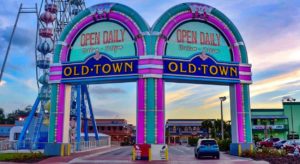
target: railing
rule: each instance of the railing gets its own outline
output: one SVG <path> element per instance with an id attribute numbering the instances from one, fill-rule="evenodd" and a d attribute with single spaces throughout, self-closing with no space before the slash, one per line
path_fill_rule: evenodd
<path id="1" fill-rule="evenodd" d="M 111 145 L 110 138 L 111 137 L 101 137 L 100 140 L 96 141 L 98 140 L 84 141 L 71 143 L 71 151 L 72 153 L 77 152 L 84 151 L 92 149 L 99 147 L 109 146 Z"/>
<path id="2" fill-rule="evenodd" d="M 45 147 L 48 142 L 41 142 L 35 143 L 29 140 L 27 141 L 20 142 L 16 141 L 0 141 L 0 153 L 7 152 L 11 152 L 28 151 L 32 152 L 35 151 L 39 151 L 43 152 L 43 151 Z M 76 152 L 89 150 L 92 149 L 99 147 L 110 146 L 111 144 L 110 137 L 100 137 L 100 140 L 94 140 L 77 142 L 71 143 L 71 151 L 72 153 Z"/>
<path id="3" fill-rule="evenodd" d="M 42 142 L 36 143 L 29 141 L 17 142 L 19 141 L 1 141 L 0 144 L 0 152 L 4 152 L 5 151 L 10 152 L 8 151 L 17 152 L 21 150 L 33 151 L 38 150 L 43 150 L 47 142 Z"/>

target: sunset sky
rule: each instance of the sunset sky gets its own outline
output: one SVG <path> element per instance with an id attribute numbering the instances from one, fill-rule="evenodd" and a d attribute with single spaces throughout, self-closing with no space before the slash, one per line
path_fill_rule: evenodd
<path id="1" fill-rule="evenodd" d="M 251 94 L 251 108 L 282 108 L 281 101 L 283 96 L 291 96 L 299 100 L 300 98 L 300 29 L 300 0 L 294 0 L 285 1 L 279 0 L 233 0 L 229 1 L 219 0 L 202 0 L 197 2 L 207 4 L 218 9 L 230 18 L 239 30 L 243 38 L 248 51 L 249 63 L 252 64 L 253 82 L 250 88 Z M 25 106 L 33 104 L 37 94 L 37 89 L 35 77 L 34 48 L 36 21 L 34 15 L 21 15 L 14 39 L 3 80 L 0 84 L 0 107 L 4 108 L 6 114 L 18 108 L 23 109 Z M 199 85 L 188 84 L 166 83 L 166 118 L 220 118 L 220 107 L 219 96 L 229 96 L 229 88 L 225 86 Z M 115 84 L 95 85 L 90 87 L 95 115 L 99 118 L 125 118 L 131 123 L 135 123 L 136 109 L 136 83 L 124 83 L 122 84 Z M 8 42 L 20 3 L 28 7 L 32 6 L 35 2 L 40 3 L 40 1 L 28 0 L 10 0 L 8 1 L 2 1 L 0 8 L 0 65 L 2 65 Z M 127 5 L 135 10 L 147 21 L 150 26 L 168 9 L 185 1 L 179 0 L 165 1 L 143 0 L 124 0 L 122 1 L 104 1 L 107 2 L 118 2 Z M 224 107 L 226 120 L 230 120 L 229 98 L 225 103 Z M 86 6 L 88 7 L 103 1 L 95 0 L 86 0 Z"/>

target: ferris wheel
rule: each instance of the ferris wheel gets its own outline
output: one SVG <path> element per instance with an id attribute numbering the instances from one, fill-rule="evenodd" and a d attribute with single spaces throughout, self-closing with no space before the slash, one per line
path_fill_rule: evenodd
<path id="1" fill-rule="evenodd" d="M 36 144 L 39 139 L 40 132 L 43 122 L 47 122 L 50 105 L 49 102 L 51 89 L 49 83 L 49 70 L 52 57 L 55 45 L 60 44 L 58 41 L 61 33 L 65 27 L 70 21 L 73 17 L 77 15 L 81 10 L 85 9 L 85 4 L 84 0 L 40 0 L 39 9 L 37 3 L 34 8 L 23 7 L 21 3 L 20 6 L 12 33 L 2 66 L 0 74 L 0 83 L 1 81 L 7 59 L 10 51 L 10 47 L 13 41 L 12 39 L 18 23 L 19 19 L 19 15 L 25 13 L 31 13 L 37 15 L 37 26 L 35 46 L 36 75 L 38 94 L 35 102 L 30 113 L 27 118 L 24 124 L 23 129 L 19 137 L 19 146 L 21 146 L 24 141 L 28 141 L 32 143 L 32 149 L 36 148 Z M 36 118 L 34 117 L 37 112 L 39 114 Z"/>
<path id="2" fill-rule="evenodd" d="M 38 39 L 38 44 L 36 50 L 39 52 L 36 58 L 37 75 L 37 81 L 42 85 L 39 89 L 38 99 L 40 99 L 40 108 L 39 115 L 36 122 L 36 125 L 31 138 L 34 143 L 38 142 L 40 131 L 43 121 L 48 119 L 47 113 L 49 112 L 49 108 L 50 91 L 51 89 L 48 83 L 49 77 L 49 69 L 51 61 L 54 48 L 56 44 L 60 44 L 58 42 L 61 32 L 74 16 L 76 16 L 81 10 L 85 9 L 85 2 L 82 0 L 53 0 L 49 1 L 45 0 L 47 1 L 42 1 L 41 6 L 44 6 L 44 12 L 41 8 L 39 11 L 39 15 L 38 20 L 39 20 Z M 46 106 L 47 102 L 49 104 Z"/>

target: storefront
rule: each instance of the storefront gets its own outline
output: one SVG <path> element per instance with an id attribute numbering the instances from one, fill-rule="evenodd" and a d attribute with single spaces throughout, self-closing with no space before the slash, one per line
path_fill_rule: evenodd
<path id="1" fill-rule="evenodd" d="M 262 140 L 267 138 L 274 137 L 282 139 L 287 139 L 288 129 L 288 117 L 284 115 L 284 110 L 282 109 L 252 109 L 252 125 L 253 139 L 256 140 Z"/>
<path id="2" fill-rule="evenodd" d="M 205 121 L 211 121 L 212 125 L 215 120 L 211 119 L 168 119 L 166 123 L 166 143 L 171 144 L 188 144 L 189 139 L 192 138 L 198 138 L 211 137 L 211 132 L 210 134 L 211 129 L 206 127 L 202 126 L 202 122 Z"/>

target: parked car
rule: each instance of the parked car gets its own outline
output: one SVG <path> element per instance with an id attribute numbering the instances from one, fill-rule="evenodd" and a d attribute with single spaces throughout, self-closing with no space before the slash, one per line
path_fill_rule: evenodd
<path id="1" fill-rule="evenodd" d="M 214 158 L 215 156 L 218 160 L 220 156 L 219 147 L 217 143 L 214 139 L 199 139 L 196 146 L 194 150 L 195 158 L 197 158 L 199 159 L 204 156 L 212 156 Z"/>
<path id="2" fill-rule="evenodd" d="M 273 147 L 273 143 L 277 142 L 281 139 L 277 138 L 268 138 L 263 141 L 258 142 L 258 143 L 257 147 L 260 148 L 269 147 Z"/>
<path id="3" fill-rule="evenodd" d="M 282 140 L 275 142 L 273 146 L 274 147 L 277 149 L 279 149 L 283 148 L 283 144 L 287 142 L 287 140 Z"/>
<path id="4" fill-rule="evenodd" d="M 295 149 L 295 148 L 299 148 L 297 149 L 300 150 L 300 140 L 288 140 L 287 142 L 283 144 L 283 149 L 287 151 L 287 153 L 294 153 Z"/>

